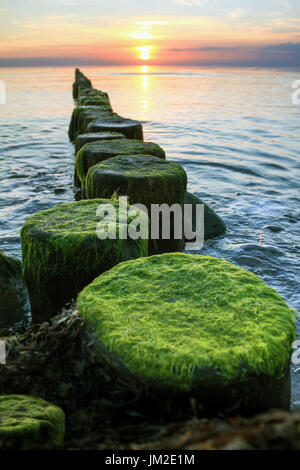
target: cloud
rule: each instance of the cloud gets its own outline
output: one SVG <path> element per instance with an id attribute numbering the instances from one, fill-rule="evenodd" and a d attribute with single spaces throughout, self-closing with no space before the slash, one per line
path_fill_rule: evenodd
<path id="1" fill-rule="evenodd" d="M 291 42 L 287 43 L 270 45 L 265 47 L 263 50 L 277 52 L 275 51 L 282 52 L 287 52 L 296 53 L 300 53 L 300 42 L 296 43 L 292 43 Z"/>
<path id="2" fill-rule="evenodd" d="M 241 18 L 241 17 L 246 15 L 248 12 L 247 10 L 239 8 L 237 8 L 229 12 L 229 17 L 232 19 L 237 19 Z"/>
<path id="3" fill-rule="evenodd" d="M 207 0 L 174 0 L 176 4 L 177 4 L 185 6 L 203 6 L 205 4 Z"/>
<path id="4" fill-rule="evenodd" d="M 240 51 L 247 52 L 270 52 L 274 53 L 279 52 L 283 52 L 300 53 L 300 42 L 294 43 L 290 42 L 288 43 L 267 45 L 265 46 L 206 46 L 202 46 L 190 48 L 171 48 L 167 50 L 174 52 L 212 52 L 221 51 L 236 52 Z"/>
<path id="5" fill-rule="evenodd" d="M 170 66 L 179 64 L 192 65 L 239 66 L 264 67 L 296 67 L 300 59 L 300 42 L 290 43 L 275 44 L 264 46 L 202 46 L 190 48 L 176 48 L 161 50 L 167 54 Z M 75 66 L 82 65 L 119 65 L 128 64 L 127 58 L 120 59 L 119 57 L 111 58 L 76 55 L 71 56 L 65 54 L 62 56 L 37 57 L 19 58 L 0 58 L 0 67 L 19 66 L 40 66 L 49 65 L 53 66 L 60 65 L 64 66 L 69 65 Z"/>
<path id="6" fill-rule="evenodd" d="M 241 47 L 235 46 L 230 47 L 222 46 L 209 46 L 205 47 L 199 46 L 201 47 L 187 48 L 174 48 L 168 49 L 168 51 L 177 52 L 206 52 L 225 51 L 235 51 L 244 49 L 246 49 Z"/>

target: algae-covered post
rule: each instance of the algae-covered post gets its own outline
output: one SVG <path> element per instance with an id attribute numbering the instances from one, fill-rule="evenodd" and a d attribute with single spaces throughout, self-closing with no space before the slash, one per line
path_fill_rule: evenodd
<path id="1" fill-rule="evenodd" d="M 143 140 L 143 131 L 142 124 L 136 120 L 128 119 L 122 117 L 117 115 L 115 115 L 109 118 L 102 117 L 93 121 L 88 124 L 87 129 L 88 132 L 99 132 L 108 131 L 119 132 L 123 134 L 126 138 L 131 139 L 136 139 Z"/>
<path id="2" fill-rule="evenodd" d="M 143 140 L 143 132 L 142 125 L 140 122 L 133 120 L 124 118 L 112 112 L 111 108 L 107 105 L 103 105 L 101 106 L 78 106 L 74 108 L 69 127 L 69 134 L 70 140 L 74 142 L 79 134 L 86 133 L 111 132 L 118 132 L 125 136 L 126 138 L 133 139 Z"/>
<path id="3" fill-rule="evenodd" d="M 119 132 L 127 138 L 143 140 L 143 128 L 140 122 L 124 118 L 113 112 L 107 93 L 93 88 L 91 82 L 77 68 L 75 74 L 75 81 L 73 84 L 73 95 L 77 102 L 78 106 L 73 111 L 69 129 L 69 136 L 71 141 L 75 141 L 78 135 L 84 133 L 113 132 Z"/>
<path id="4" fill-rule="evenodd" d="M 111 141 L 106 140 L 99 142 L 89 143 L 83 146 L 76 156 L 75 166 L 77 174 L 81 183 L 82 187 L 84 187 L 85 178 L 90 167 L 94 166 L 94 165 L 110 158 L 125 155 L 136 155 L 141 154 L 154 156 L 165 160 L 165 152 L 160 146 L 154 143 L 131 139 L 118 139 Z"/>
<path id="5" fill-rule="evenodd" d="M 0 249 L 0 327 L 6 327 L 24 319 L 24 315 L 29 309 L 29 302 L 27 289 L 22 277 L 22 273 L 21 262 L 18 260 L 5 255 Z"/>
<path id="6" fill-rule="evenodd" d="M 78 135 L 75 141 L 75 156 L 76 156 L 80 149 L 87 143 L 98 142 L 104 140 L 114 140 L 125 139 L 125 136 L 123 134 L 115 132 L 99 132 L 97 133 L 87 133 Z M 74 185 L 77 187 L 81 187 L 81 182 L 77 174 L 76 168 L 75 167 L 74 178 Z"/>
<path id="7" fill-rule="evenodd" d="M 186 193 L 187 179 L 185 171 L 179 164 L 149 155 L 123 155 L 118 157 L 110 158 L 99 164 L 92 166 L 88 171 L 85 182 L 86 198 L 110 197 L 116 192 L 120 195 L 128 196 L 130 204 L 143 204 L 147 208 L 151 223 L 151 228 L 157 229 L 157 239 L 151 236 L 149 240 L 149 254 L 179 251 L 184 250 L 183 216 L 178 223 L 171 209 L 168 217 L 164 217 L 162 213 L 157 214 L 157 226 L 154 227 L 154 219 L 151 214 L 154 209 L 163 204 L 163 209 L 170 210 L 173 205 L 179 205 L 182 212 Z M 165 222 L 170 224 L 170 231 L 169 236 L 164 237 L 163 226 Z M 180 227 L 182 233 L 180 237 L 176 233 Z"/>
<path id="8" fill-rule="evenodd" d="M 99 118 L 105 118 L 110 119 L 114 115 L 110 107 L 106 106 L 76 106 L 73 111 L 69 127 L 69 137 L 71 141 L 75 142 L 77 136 L 83 133 L 86 133 L 87 131 L 88 124 Z"/>
<path id="9" fill-rule="evenodd" d="M 92 84 L 90 80 L 78 69 L 76 69 L 75 72 L 75 81 L 73 84 L 73 95 L 74 99 L 77 99 L 80 91 L 82 89 L 90 89 L 92 88 Z"/>
<path id="10" fill-rule="evenodd" d="M 118 203 L 110 200 L 90 200 L 56 205 L 51 209 L 39 212 L 28 218 L 21 231 L 23 273 L 28 287 L 33 321 L 40 322 L 48 319 L 60 311 L 66 304 L 76 297 L 82 288 L 88 284 L 98 275 L 122 261 L 136 258 L 140 256 L 148 256 L 148 239 L 120 239 L 119 234 L 124 228 L 124 223 L 129 224 L 135 217 L 128 218 L 127 222 L 119 221 L 118 215 L 119 207 Z M 98 220 L 96 212 L 102 204 L 105 208 L 108 204 L 114 207 L 116 212 L 116 219 L 111 221 L 110 228 L 115 230 L 117 238 L 101 240 L 97 234 Z"/>
<path id="11" fill-rule="evenodd" d="M 158 404 L 164 400 L 177 402 L 180 408 L 194 397 L 202 414 L 233 413 L 250 414 L 263 411 L 273 407 L 288 409 L 290 401 L 290 361 L 293 341 L 295 337 L 295 321 L 293 313 L 281 297 L 254 274 L 221 259 L 205 256 L 172 253 L 135 260 L 122 263 L 97 278 L 81 292 L 78 298 L 79 313 L 94 330 L 99 342 L 105 347 L 113 368 L 121 371 L 128 370 L 128 376 L 136 377 L 137 388 L 155 397 Z"/>
<path id="12" fill-rule="evenodd" d="M 123 134 L 115 132 L 100 132 L 96 133 L 89 133 L 79 134 L 76 139 L 75 142 L 75 154 L 77 154 L 80 149 L 87 143 L 90 143 L 98 141 L 106 140 L 125 139 L 125 137 Z"/>
<path id="13" fill-rule="evenodd" d="M 40 398 L 20 395 L 2 395 L 0 398 L 0 449 L 13 450 L 40 449 L 47 449 L 49 450 L 61 448 L 63 444 L 65 432 L 65 416 L 63 411 L 58 407 Z"/>

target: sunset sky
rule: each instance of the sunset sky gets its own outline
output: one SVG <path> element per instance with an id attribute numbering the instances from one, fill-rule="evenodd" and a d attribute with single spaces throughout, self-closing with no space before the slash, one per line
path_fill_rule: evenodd
<path id="1" fill-rule="evenodd" d="M 93 0 L 12 0 L 8 1 L 0 0 L 0 66 L 31 65 L 130 65 L 141 64 L 160 65 L 164 64 L 207 65 L 300 66 L 300 0 L 294 0 Z"/>

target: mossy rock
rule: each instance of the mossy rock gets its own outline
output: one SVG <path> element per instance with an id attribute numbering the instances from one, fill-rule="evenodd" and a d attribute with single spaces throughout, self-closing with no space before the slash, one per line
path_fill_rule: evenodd
<path id="1" fill-rule="evenodd" d="M 119 207 L 117 201 L 99 200 L 91 200 L 56 205 L 48 210 L 41 211 L 28 218 L 21 230 L 22 258 L 23 274 L 27 284 L 30 298 L 32 318 L 34 322 L 40 322 L 48 319 L 60 311 L 66 304 L 76 297 L 78 293 L 98 275 L 122 261 L 136 258 L 140 256 L 147 256 L 148 240 L 142 239 L 119 239 L 120 230 L 126 229 L 126 223 L 118 221 Z M 112 204 L 116 210 L 117 218 L 116 224 L 112 219 L 111 226 L 116 232 L 116 239 L 99 239 L 96 232 L 99 221 L 96 215 L 96 211 L 100 205 Z M 130 224 L 134 217 L 129 217 L 127 223 Z"/>
<path id="2" fill-rule="evenodd" d="M 103 105 L 101 106 L 78 106 L 74 108 L 71 119 L 68 132 L 70 140 L 74 142 L 77 136 L 86 132 L 89 124 L 98 119 L 113 119 L 114 114 L 111 109 L 108 105 Z"/>
<path id="3" fill-rule="evenodd" d="M 6 255 L 0 250 L 0 327 L 8 327 L 19 321 L 23 320 L 25 314 L 28 310 L 28 306 L 29 302 L 27 289 L 22 276 L 21 262 Z"/>
<path id="4" fill-rule="evenodd" d="M 0 398 L 0 449 L 20 450 L 39 449 L 54 449 L 61 448 L 63 444 L 65 432 L 65 416 L 63 411 L 58 407 L 42 399 L 30 396 L 22 395 L 2 395 Z"/>
<path id="5" fill-rule="evenodd" d="M 103 118 L 96 119 L 91 122 L 87 125 L 86 132 L 101 132 L 108 131 L 119 132 L 123 134 L 127 139 L 132 139 L 143 140 L 143 131 L 142 124 L 136 120 L 126 119 L 117 115 L 112 115 L 109 119 Z"/>
<path id="6" fill-rule="evenodd" d="M 209 206 L 198 197 L 191 193 L 187 192 L 186 195 L 185 204 L 189 204 L 193 206 L 192 209 L 192 229 L 194 233 L 196 230 L 196 207 L 199 203 L 204 205 L 204 239 L 208 239 L 219 236 L 224 234 L 226 230 L 226 226 L 224 222 L 218 214 Z"/>
<path id="7" fill-rule="evenodd" d="M 93 329 L 113 367 L 129 373 L 149 394 L 181 400 L 195 398 L 200 408 L 208 413 L 239 411 L 243 413 L 255 413 L 272 407 L 289 408 L 290 382 L 289 369 L 292 346 L 295 336 L 295 321 L 293 313 L 279 295 L 254 274 L 244 270 L 224 260 L 207 256 L 172 253 L 122 263 L 97 278 L 80 293 L 77 303 L 80 315 Z"/>
<path id="8" fill-rule="evenodd" d="M 186 191 L 187 179 L 186 173 L 180 165 L 149 155 L 123 155 L 114 158 L 110 158 L 99 164 L 92 166 L 88 171 L 85 182 L 85 194 L 87 198 L 110 197 L 116 192 L 120 195 L 127 195 L 130 204 L 144 204 L 147 209 L 151 221 L 151 204 L 166 204 L 170 207 L 174 204 L 178 204 L 183 208 Z M 149 240 L 149 254 L 153 254 L 176 251 L 182 251 L 184 248 L 184 235 L 181 239 L 177 239 L 174 235 L 174 223 L 173 216 L 171 216 L 170 233 L 170 239 L 163 239 L 161 219 L 159 225 L 159 238 Z"/>
<path id="9" fill-rule="evenodd" d="M 144 142 L 140 140 L 130 139 L 119 139 L 114 141 L 104 140 L 100 142 L 88 143 L 82 148 L 76 156 L 76 164 L 75 162 L 76 171 L 82 186 L 84 186 L 85 178 L 90 167 L 107 159 L 122 155 L 151 155 L 165 160 L 165 152 L 159 145 L 149 142 Z"/>
<path id="10" fill-rule="evenodd" d="M 97 133 L 87 133 L 78 135 L 75 142 L 75 153 L 77 154 L 78 152 L 85 144 L 97 141 L 108 140 L 125 139 L 125 137 L 123 134 L 115 132 L 101 132 Z"/>

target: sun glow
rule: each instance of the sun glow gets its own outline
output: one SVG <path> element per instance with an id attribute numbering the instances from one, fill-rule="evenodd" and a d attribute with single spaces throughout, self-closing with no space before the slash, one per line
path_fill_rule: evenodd
<path id="1" fill-rule="evenodd" d="M 145 61 L 150 59 L 151 58 L 151 54 L 153 47 L 154 46 L 142 46 L 137 48 L 139 52 L 139 57 L 141 60 L 145 60 Z"/>
<path id="2" fill-rule="evenodd" d="M 138 31 L 131 34 L 130 36 L 137 39 L 142 39 L 146 40 L 150 39 L 154 39 L 154 36 L 147 30 L 143 30 L 145 31 Z"/>

